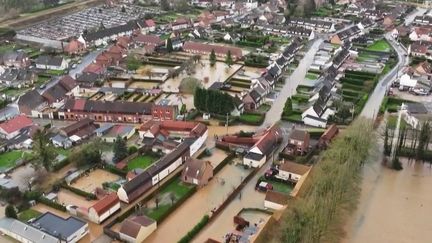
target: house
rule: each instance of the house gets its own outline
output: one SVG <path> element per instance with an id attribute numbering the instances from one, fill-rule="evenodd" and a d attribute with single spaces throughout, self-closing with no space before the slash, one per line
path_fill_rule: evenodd
<path id="1" fill-rule="evenodd" d="M 170 137 L 181 138 L 185 141 L 189 141 L 190 155 L 194 155 L 202 146 L 205 142 L 208 136 L 208 131 L 207 126 L 203 124 L 198 122 L 176 121 L 165 120 L 165 121 L 150 120 L 143 124 L 139 129 L 139 136 L 143 139 L 145 144 L 152 145 L 156 142 L 164 142 L 170 138 Z"/>
<path id="2" fill-rule="evenodd" d="M 189 143 L 183 142 L 175 148 L 172 152 L 167 154 L 159 160 L 154 163 L 143 172 L 139 174 L 129 181 L 125 183 L 118 189 L 117 194 L 120 200 L 126 203 L 130 203 L 138 198 L 146 192 L 156 185 L 171 173 L 181 166 L 190 156 L 190 152 Z"/>
<path id="3" fill-rule="evenodd" d="M 177 116 L 178 110 L 178 106 L 174 103 L 166 99 L 162 99 L 159 103 L 152 106 L 152 113 L 153 119 L 158 120 L 174 120 Z"/>
<path id="4" fill-rule="evenodd" d="M 70 41 L 64 48 L 64 52 L 69 55 L 80 55 L 85 53 L 86 51 L 86 44 L 83 38 L 81 37 L 79 38 L 75 38 Z"/>
<path id="5" fill-rule="evenodd" d="M 328 147 L 330 143 L 339 132 L 339 130 L 335 123 L 329 126 L 321 136 L 318 142 L 318 147 L 320 148 L 324 148 Z"/>
<path id="6" fill-rule="evenodd" d="M 424 82 L 432 80 L 432 65 L 427 61 L 423 61 L 415 66 L 412 70 L 412 75 L 420 81 L 424 81 Z"/>
<path id="7" fill-rule="evenodd" d="M 287 206 L 288 202 L 288 195 L 278 192 L 272 190 L 268 190 L 266 193 L 265 199 L 264 202 L 264 208 L 269 209 L 277 210 L 281 210 Z"/>
<path id="8" fill-rule="evenodd" d="M 288 144 L 284 150 L 284 153 L 290 155 L 302 155 L 306 154 L 309 150 L 310 142 L 310 135 L 308 131 L 295 129 L 296 130 L 293 130 L 289 137 L 288 142 Z"/>
<path id="9" fill-rule="evenodd" d="M 88 209 L 88 216 L 91 221 L 95 223 L 100 224 L 109 217 L 113 214 L 120 210 L 120 201 L 116 193 L 110 193 L 101 199 L 93 205 Z"/>
<path id="10" fill-rule="evenodd" d="M 29 118 L 23 115 L 19 115 L 9 120 L 0 123 L 0 137 L 4 139 L 11 139 L 18 135 L 23 128 L 29 127 L 33 125 L 33 121 Z"/>
<path id="11" fill-rule="evenodd" d="M 61 134 L 56 134 L 56 135 L 50 138 L 50 140 L 54 146 L 54 147 L 67 149 L 73 146 L 73 141 L 67 136 L 65 136 Z"/>
<path id="12" fill-rule="evenodd" d="M 196 185 L 200 187 L 205 186 L 213 176 L 213 167 L 210 161 L 204 161 L 196 159 L 190 158 L 185 162 L 185 165 L 181 175 L 181 180 L 185 183 L 192 184 Z"/>
<path id="13" fill-rule="evenodd" d="M 331 91 L 334 85 L 334 79 L 337 74 L 336 67 L 332 66 L 327 69 L 327 73 L 324 79 L 323 84 L 318 93 L 318 98 L 312 106 L 302 113 L 302 122 L 306 125 L 325 128 L 328 120 L 329 116 L 334 114 L 334 110 L 330 109 L 327 105 L 332 95 Z"/>
<path id="14" fill-rule="evenodd" d="M 408 124 L 412 127 L 416 129 L 421 129 L 421 126 L 423 122 L 430 121 L 432 117 L 432 113 L 429 107 L 426 107 L 424 104 L 420 103 L 406 103 L 408 104 L 404 104 L 402 111 L 405 111 L 404 114 L 403 118 L 406 122 Z"/>
<path id="15" fill-rule="evenodd" d="M 335 31 L 335 28 L 334 23 L 328 21 L 316 20 L 301 18 L 290 18 L 287 23 L 288 26 L 297 27 L 302 27 L 304 28 L 313 30 L 313 31 L 322 33 L 333 32 Z"/>
<path id="16" fill-rule="evenodd" d="M 52 105 L 53 103 L 54 105 L 58 104 L 62 105 L 64 100 L 67 96 L 68 93 L 77 93 L 79 89 L 78 85 L 74 79 L 68 75 L 66 75 L 61 78 L 57 83 L 42 93 L 42 97 L 46 100 L 48 104 Z"/>
<path id="17" fill-rule="evenodd" d="M 405 88 L 413 88 L 417 86 L 417 80 L 412 78 L 411 77 L 409 74 L 404 74 L 400 77 L 399 82 L 400 84 L 399 89 L 402 90 Z"/>
<path id="18" fill-rule="evenodd" d="M 234 32 L 229 32 L 225 34 L 223 38 L 225 41 L 230 42 L 236 42 L 240 40 L 240 35 Z"/>
<path id="19" fill-rule="evenodd" d="M 103 142 L 114 143 L 118 136 L 119 137 L 125 140 L 127 140 L 131 138 L 135 133 L 135 127 L 130 125 L 120 125 L 108 124 L 104 124 L 99 128 L 95 131 L 97 136 L 102 138 Z"/>
<path id="20" fill-rule="evenodd" d="M 0 55 L 0 66 L 2 65 L 7 67 L 24 68 L 29 66 L 30 64 L 30 60 L 25 52 L 21 51 L 10 51 L 9 52 L 5 52 L 5 53 Z"/>
<path id="21" fill-rule="evenodd" d="M 415 23 L 413 24 L 420 25 L 431 25 L 432 23 L 432 16 L 428 15 L 424 15 L 422 16 L 417 16 L 415 17 L 413 22 Z"/>
<path id="22" fill-rule="evenodd" d="M 84 118 L 80 120 L 67 126 L 60 129 L 60 134 L 64 136 L 69 138 L 70 140 L 74 142 L 78 142 L 86 139 L 89 138 L 94 135 L 97 128 L 98 128 L 98 124 L 97 126 L 92 119 L 88 118 Z"/>
<path id="23" fill-rule="evenodd" d="M 91 100 L 81 99 L 66 99 L 64 107 L 58 112 L 59 119 L 72 120 L 79 120 L 87 117 L 99 122 L 117 122 L 140 123 L 152 119 L 152 113 L 153 103 L 114 101 Z"/>
<path id="24" fill-rule="evenodd" d="M 0 76 L 0 83 L 7 87 L 21 88 L 27 85 L 33 84 L 36 80 L 37 76 L 36 72 L 27 69 L 7 68 Z"/>
<path id="25" fill-rule="evenodd" d="M 304 165 L 289 161 L 285 161 L 279 166 L 278 170 L 278 174 L 275 177 L 288 182 L 297 183 L 301 178 L 303 176 L 310 171 L 311 167 L 309 166 Z"/>
<path id="26" fill-rule="evenodd" d="M 30 116 L 32 115 L 32 111 L 41 109 L 42 107 L 46 107 L 47 103 L 46 101 L 40 94 L 36 89 L 29 91 L 20 97 L 19 98 L 18 103 L 17 101 L 19 111 L 24 114 Z"/>
<path id="27" fill-rule="evenodd" d="M 424 57 L 428 59 L 430 59 L 430 57 L 432 45 L 430 42 L 420 41 L 415 41 L 410 45 L 408 49 L 408 53 L 412 56 Z"/>
<path id="28" fill-rule="evenodd" d="M 132 36 L 132 41 L 141 46 L 148 45 L 160 46 L 164 44 L 164 42 L 159 36 L 155 35 L 149 35 L 151 34 L 146 35 L 142 34 L 139 34 L 135 36 Z"/>
<path id="29" fill-rule="evenodd" d="M 428 42 L 432 41 L 432 27 L 428 26 L 423 26 L 421 27 L 415 27 L 411 33 L 409 35 L 410 40 L 413 41 L 428 41 Z"/>
<path id="30" fill-rule="evenodd" d="M 183 18 L 179 18 L 170 24 L 173 31 L 178 31 L 186 29 L 192 26 L 191 21 L 190 19 Z"/>
<path id="31" fill-rule="evenodd" d="M 65 70 L 68 68 L 68 64 L 66 60 L 63 57 L 59 56 L 53 56 L 41 55 L 43 56 L 39 56 L 35 61 L 36 68 L 46 70 Z"/>
<path id="32" fill-rule="evenodd" d="M 241 48 L 223 46 L 210 44 L 201 43 L 189 41 L 186 41 L 183 46 L 183 51 L 190 53 L 204 55 L 209 55 L 212 51 L 213 50 L 218 57 L 224 57 L 226 56 L 228 52 L 230 52 L 233 59 L 240 59 L 243 57 Z"/>
<path id="33" fill-rule="evenodd" d="M 394 27 L 395 23 L 397 19 L 397 17 L 393 15 L 388 15 L 384 17 L 383 21 L 383 25 L 386 29 L 390 29 L 388 28 Z"/>
<path id="34" fill-rule="evenodd" d="M 34 220 L 31 225 L 52 236 L 59 238 L 60 242 L 73 243 L 77 242 L 89 233 L 89 229 L 88 223 L 78 218 L 71 216 L 65 219 L 50 212 L 46 212 Z"/>
<path id="35" fill-rule="evenodd" d="M 99 74 L 92 72 L 88 72 L 86 67 L 85 71 L 87 72 L 84 72 L 76 78 L 76 83 L 80 86 L 78 87 L 87 88 L 91 88 L 97 86 L 103 82 L 103 76 L 100 74 Z"/>
<path id="36" fill-rule="evenodd" d="M 46 233 L 37 227 L 34 227 L 30 225 L 20 221 L 16 219 L 4 217 L 0 219 L 0 232 L 14 239 L 18 242 L 23 242 L 46 243 L 59 243 L 61 242 L 59 238 Z"/>
<path id="37" fill-rule="evenodd" d="M 342 45 L 344 41 L 348 40 L 350 41 L 355 38 L 363 34 L 360 28 L 356 25 L 355 25 L 338 33 L 334 35 L 330 38 L 330 43 L 333 44 Z"/>
<path id="38" fill-rule="evenodd" d="M 282 137 L 282 133 L 280 129 L 277 125 L 273 125 L 272 127 L 268 128 L 264 135 L 250 148 L 246 154 L 243 159 L 243 164 L 251 167 L 256 168 L 260 167 L 269 159 L 270 155 L 274 150 L 279 142 L 280 142 Z"/>
<path id="39" fill-rule="evenodd" d="M 120 229 L 119 234 L 121 240 L 130 243 L 139 243 L 144 241 L 150 234 L 156 230 L 157 226 L 157 222 L 143 215 L 141 216 L 134 216 L 125 220 L 122 224 Z"/>

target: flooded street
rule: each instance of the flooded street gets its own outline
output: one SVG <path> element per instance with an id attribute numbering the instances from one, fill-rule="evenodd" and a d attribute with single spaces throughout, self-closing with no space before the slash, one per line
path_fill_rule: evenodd
<path id="1" fill-rule="evenodd" d="M 246 170 L 241 166 L 237 166 L 233 164 L 228 164 L 204 187 L 199 189 L 192 197 L 188 199 L 158 226 L 157 230 L 148 237 L 145 242 L 147 243 L 172 242 L 176 242 L 195 226 L 200 221 L 203 216 L 222 203 L 227 197 L 229 193 L 231 193 L 252 170 Z"/>
<path id="2" fill-rule="evenodd" d="M 347 235 L 342 242 L 347 243 L 361 243 L 365 242 L 376 243 L 381 242 L 404 243 L 416 242 L 417 243 L 427 243 L 432 241 L 431 233 L 432 229 L 432 224 L 430 220 L 430 214 L 432 211 L 432 195 L 431 191 L 432 179 L 432 170 L 427 162 L 424 164 L 420 162 L 409 164 L 407 160 L 402 160 L 404 169 L 400 171 L 396 171 L 385 168 L 378 162 L 366 166 L 364 170 L 364 176 L 362 184 L 362 191 L 357 211 L 353 215 L 346 226 Z"/>

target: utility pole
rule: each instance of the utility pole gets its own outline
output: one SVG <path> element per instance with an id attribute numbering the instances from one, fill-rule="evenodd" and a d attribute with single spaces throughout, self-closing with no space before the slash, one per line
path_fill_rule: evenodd
<path id="1" fill-rule="evenodd" d="M 399 136 L 400 124 L 402 116 L 402 113 L 405 108 L 403 107 L 405 106 L 403 102 L 401 106 L 401 107 L 398 113 L 398 117 L 395 131 L 393 137 L 391 152 L 390 157 L 390 161 L 392 161 L 395 159 L 396 155 L 396 149 L 398 141 Z"/>
<path id="2" fill-rule="evenodd" d="M 225 123 L 226 129 L 226 135 L 228 135 L 228 130 L 229 124 L 228 126 L 229 120 L 229 113 L 227 113 L 226 116 L 226 125 Z"/>

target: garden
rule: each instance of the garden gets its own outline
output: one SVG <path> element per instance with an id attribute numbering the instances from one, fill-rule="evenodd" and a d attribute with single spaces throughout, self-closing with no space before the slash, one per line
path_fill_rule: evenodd
<path id="1" fill-rule="evenodd" d="M 20 159 L 24 160 L 28 158 L 29 158 L 30 154 L 22 151 L 14 150 L 12 151 L 5 152 L 1 154 L 0 155 L 0 170 L 4 171 L 5 170 L 14 167 Z"/>
<path id="2" fill-rule="evenodd" d="M 250 125 L 258 125 L 262 124 L 265 118 L 265 114 L 253 113 L 242 113 L 244 114 L 240 115 L 239 120 L 241 122 Z"/>
<path id="3" fill-rule="evenodd" d="M 170 183 L 165 185 L 159 193 L 155 195 L 153 199 L 151 199 L 149 207 L 145 209 L 145 214 L 149 217 L 159 222 L 171 213 L 176 207 L 176 205 L 179 205 L 185 200 L 192 195 L 195 191 L 195 187 L 191 185 L 187 185 L 180 181 L 179 177 L 170 182 Z"/>
<path id="4" fill-rule="evenodd" d="M 159 159 L 159 158 L 153 155 L 149 155 L 143 154 L 145 155 L 140 155 L 128 162 L 127 167 L 128 171 L 136 169 L 145 169 L 151 165 L 157 160 Z"/>
<path id="5" fill-rule="evenodd" d="M 355 109 L 356 113 L 360 112 L 363 107 L 367 101 L 370 92 L 374 87 L 378 77 L 376 74 L 367 72 L 360 71 L 346 70 L 344 77 L 340 79 L 341 85 L 342 83 L 341 94 L 344 102 L 348 102 L 353 103 L 356 105 Z"/>
<path id="6" fill-rule="evenodd" d="M 390 52 L 391 48 L 390 44 L 384 39 L 383 39 L 375 41 L 373 44 L 372 44 L 366 48 L 366 50 L 373 51 L 386 52 Z"/>

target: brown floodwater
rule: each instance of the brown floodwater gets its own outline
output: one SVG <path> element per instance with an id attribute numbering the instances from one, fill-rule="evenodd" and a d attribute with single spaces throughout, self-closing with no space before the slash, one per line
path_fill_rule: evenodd
<path id="1" fill-rule="evenodd" d="M 362 191 L 358 208 L 349 221 L 345 228 L 347 233 L 342 242 L 351 243 L 361 243 L 366 242 L 371 243 L 380 242 L 403 243 L 428 243 L 432 242 L 432 224 L 431 220 L 432 204 L 432 170 L 428 163 L 414 162 L 409 163 L 405 158 L 402 162 L 404 168 L 401 172 L 382 167 L 379 162 L 366 166 L 364 170 L 364 178 L 362 184 Z"/>

